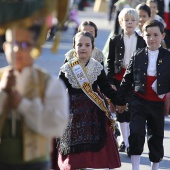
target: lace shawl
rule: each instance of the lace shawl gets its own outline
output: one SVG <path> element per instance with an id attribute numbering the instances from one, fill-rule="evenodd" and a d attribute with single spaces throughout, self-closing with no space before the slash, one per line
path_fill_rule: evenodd
<path id="1" fill-rule="evenodd" d="M 96 59 L 91 58 L 89 61 L 88 65 L 86 67 L 86 74 L 88 78 L 91 85 L 96 81 L 98 76 L 100 75 L 103 68 L 103 67 L 100 63 L 95 60 Z M 73 88 L 80 89 L 80 87 L 77 82 L 77 80 L 76 80 L 74 75 L 73 74 L 71 69 L 68 63 L 65 63 L 61 68 L 60 70 L 64 73 L 65 73 L 65 77 L 66 77 Z"/>

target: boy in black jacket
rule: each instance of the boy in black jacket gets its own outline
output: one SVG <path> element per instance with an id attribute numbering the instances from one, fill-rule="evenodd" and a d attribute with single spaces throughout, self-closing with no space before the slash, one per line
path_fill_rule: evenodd
<path id="1" fill-rule="evenodd" d="M 120 12 L 119 17 L 119 21 L 120 25 L 124 31 L 123 33 L 118 35 L 111 38 L 109 44 L 109 51 L 107 65 L 108 63 L 108 74 L 107 76 L 113 88 L 117 88 L 118 89 L 122 80 L 123 76 L 124 73 L 128 64 L 129 64 L 130 58 L 133 52 L 139 48 L 142 48 L 146 46 L 145 42 L 142 37 L 138 35 L 135 31 L 136 26 L 138 25 L 139 17 L 137 11 L 131 8 L 125 8 Z M 120 152 L 125 152 L 125 151 L 129 146 L 128 138 L 129 136 L 129 128 L 130 114 L 127 108 L 126 111 L 122 114 L 117 114 L 117 121 L 120 122 L 120 127 L 122 135 L 123 141 L 119 149 Z"/>
<path id="2" fill-rule="evenodd" d="M 142 154 L 145 140 L 145 136 L 146 132 L 145 128 L 147 124 L 147 132 L 149 152 L 149 158 L 152 163 L 152 170 L 158 170 L 159 164 L 163 157 L 164 153 L 163 149 L 164 127 L 164 112 L 165 96 L 170 90 L 170 74 L 169 70 L 170 62 L 170 51 L 167 50 L 161 47 L 161 41 L 165 38 L 164 28 L 163 24 L 157 20 L 148 20 L 143 27 L 143 37 L 148 47 L 135 51 L 131 59 L 124 76 L 121 85 L 119 89 L 119 97 L 123 100 L 127 93 L 128 89 L 130 89 L 133 83 L 133 99 L 131 99 L 130 105 L 131 117 L 130 122 L 129 151 L 131 158 L 133 170 L 139 170 L 140 159 L 140 155 Z M 118 106 L 117 108 L 119 111 L 121 107 Z"/>

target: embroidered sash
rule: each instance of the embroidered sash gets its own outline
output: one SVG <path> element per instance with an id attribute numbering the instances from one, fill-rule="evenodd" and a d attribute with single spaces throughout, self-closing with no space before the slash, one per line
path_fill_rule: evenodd
<path id="1" fill-rule="evenodd" d="M 106 113 L 106 115 L 108 118 L 110 122 L 110 126 L 114 131 L 114 121 L 115 120 L 111 119 L 111 115 L 105 104 L 103 99 L 95 92 L 93 91 L 88 79 L 88 78 L 85 71 L 83 69 L 79 63 L 78 59 L 77 58 L 73 58 L 75 59 L 69 60 L 69 62 L 68 62 L 74 76 L 80 87 L 87 96 L 97 105 L 100 109 Z"/>

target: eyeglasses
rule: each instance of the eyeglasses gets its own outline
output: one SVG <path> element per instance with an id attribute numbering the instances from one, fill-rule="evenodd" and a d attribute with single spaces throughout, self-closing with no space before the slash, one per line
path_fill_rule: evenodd
<path id="1" fill-rule="evenodd" d="M 15 41 L 14 43 L 10 42 L 6 42 L 9 43 L 11 45 L 13 45 L 13 49 L 15 52 L 16 47 L 17 48 L 21 50 L 29 50 L 33 47 L 33 43 L 27 42 L 21 42 Z"/>

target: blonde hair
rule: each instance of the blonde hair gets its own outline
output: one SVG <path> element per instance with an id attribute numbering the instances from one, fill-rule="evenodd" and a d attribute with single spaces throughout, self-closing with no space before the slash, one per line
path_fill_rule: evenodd
<path id="1" fill-rule="evenodd" d="M 122 10 L 121 11 L 118 17 L 120 23 L 121 22 L 122 22 L 125 17 L 127 16 L 131 16 L 135 17 L 136 20 L 139 21 L 139 15 L 137 11 L 135 9 L 131 8 L 125 8 Z"/>

